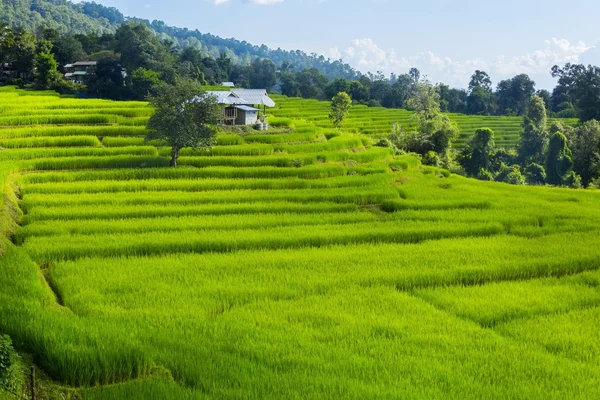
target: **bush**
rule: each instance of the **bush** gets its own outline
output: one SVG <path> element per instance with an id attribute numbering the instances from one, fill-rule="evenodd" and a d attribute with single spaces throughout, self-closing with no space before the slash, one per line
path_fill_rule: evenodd
<path id="1" fill-rule="evenodd" d="M 442 165 L 442 161 L 437 153 L 433 151 L 429 151 L 424 155 L 422 157 L 422 163 L 425 165 L 439 167 Z"/>
<path id="2" fill-rule="evenodd" d="M 511 184 L 516 185 L 525 185 L 525 178 L 522 174 L 519 165 L 515 165 L 509 166 L 503 165 L 500 171 L 495 179 L 498 182 L 502 182 Z"/>
<path id="3" fill-rule="evenodd" d="M 477 176 L 477 179 L 484 181 L 494 181 L 494 176 L 491 172 L 487 170 L 482 168 L 479 172 Z"/>
<path id="4" fill-rule="evenodd" d="M 376 144 L 375 142 L 375 146 L 379 147 L 383 147 L 392 148 L 394 147 L 391 141 L 388 139 L 382 138 L 384 139 L 380 139 Z"/>
<path id="5" fill-rule="evenodd" d="M 525 175 L 528 185 L 541 185 L 545 184 L 546 180 L 546 172 L 543 166 L 535 163 L 531 163 L 526 167 L 525 171 Z"/>
<path id="6" fill-rule="evenodd" d="M 581 178 L 578 174 L 573 171 L 570 171 L 563 179 L 563 185 L 571 188 L 578 189 L 582 188 L 582 183 Z"/>
<path id="7" fill-rule="evenodd" d="M 0 388 L 13 391 L 15 390 L 17 362 L 18 357 L 13 348 L 11 338 L 5 334 L 0 337 Z"/>

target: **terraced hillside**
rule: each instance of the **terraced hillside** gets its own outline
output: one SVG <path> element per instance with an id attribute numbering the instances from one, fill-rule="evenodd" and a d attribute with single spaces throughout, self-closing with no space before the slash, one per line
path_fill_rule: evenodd
<path id="1" fill-rule="evenodd" d="M 307 121 L 294 121 L 295 129 L 243 135 L 223 134 L 211 152 L 185 151 L 177 169 L 168 168 L 168 150 L 159 143 L 144 144 L 144 123 L 151 111 L 145 104 L 59 98 L 53 94 L 0 88 L 0 164 L 4 195 L 0 226 L 6 235 L 0 267 L 0 331 L 10 334 L 20 351 L 32 354 L 38 366 L 53 379 L 80 389 L 85 398 L 193 399 L 254 398 L 461 398 L 598 398 L 600 369 L 600 193 L 593 191 L 524 187 L 471 180 L 421 165 L 411 157 L 395 157 L 386 149 L 372 147 L 368 136 L 319 128 Z"/>
<path id="2" fill-rule="evenodd" d="M 390 133 L 392 125 L 398 123 L 407 129 L 414 128 L 415 122 L 412 117 L 414 113 L 401 109 L 390 109 L 379 107 L 372 108 L 362 105 L 357 105 L 352 108 L 349 116 L 344 125 L 344 129 L 349 132 L 369 135 L 373 137 L 385 137 Z M 450 118 L 456 121 L 461 131 L 461 136 L 455 141 L 455 146 L 459 148 L 464 145 L 477 129 L 484 127 L 490 128 L 495 132 L 496 144 L 500 147 L 512 148 L 516 146 L 522 132 L 522 117 L 473 116 L 458 114 L 449 114 Z M 278 105 L 270 113 L 278 118 L 284 118 L 280 122 L 302 119 L 324 128 L 332 128 L 331 123 L 328 118 L 331 103 L 317 100 L 294 98 L 278 95 L 272 95 Z M 556 121 L 569 125 L 577 124 L 577 119 L 549 119 L 548 124 L 550 125 Z"/>

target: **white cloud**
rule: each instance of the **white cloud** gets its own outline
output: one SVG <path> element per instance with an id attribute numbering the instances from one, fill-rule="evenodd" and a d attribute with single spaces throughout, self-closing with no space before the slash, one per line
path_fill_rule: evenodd
<path id="1" fill-rule="evenodd" d="M 583 55 L 592 53 L 595 48 L 582 42 L 572 43 L 565 39 L 559 39 L 553 38 L 545 42 L 543 49 L 513 57 L 508 57 L 501 55 L 492 60 L 483 60 L 479 58 L 459 61 L 446 56 L 441 56 L 426 50 L 416 55 L 400 57 L 393 49 L 382 49 L 371 38 L 354 39 L 341 55 L 344 61 L 363 72 L 372 71 L 381 71 L 387 74 L 405 72 L 412 67 L 418 68 L 434 82 L 443 82 L 454 86 L 465 87 L 471 75 L 475 69 L 481 69 L 487 71 L 496 82 L 520 73 L 527 73 L 534 79 L 538 78 L 539 83 L 538 87 L 547 86 L 550 78 L 549 73 L 550 68 L 555 64 L 574 63 L 579 62 Z M 327 55 L 336 60 L 340 54 L 338 48 L 331 48 Z"/>

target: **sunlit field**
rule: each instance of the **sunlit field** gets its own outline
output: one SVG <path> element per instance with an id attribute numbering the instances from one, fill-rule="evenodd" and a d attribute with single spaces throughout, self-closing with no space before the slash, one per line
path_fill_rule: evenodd
<path id="1" fill-rule="evenodd" d="M 85 398 L 96 399 L 301 399 L 345 398 L 508 399 L 600 399 L 600 195 L 598 191 L 518 186 L 467 179 L 373 145 L 396 122 L 411 123 L 408 111 L 354 107 L 342 130 L 333 129 L 327 119 L 327 103 L 273 96 L 278 105 L 271 114 L 272 131 L 237 134 L 220 132 L 217 145 L 209 151 L 182 150 L 178 168 L 168 168 L 170 149 L 159 142 L 145 142 L 145 124 L 153 110 L 145 103 L 63 98 L 51 92 L 32 92 L 0 87 L 0 174 L 4 194 L 0 222 L 3 237 L 0 264 L 0 330 L 10 335 L 19 351 L 33 356 L 37 366 L 56 382 L 79 388 Z M 510 117 L 470 117 L 454 115 L 464 134 L 455 145 L 460 146 L 476 128 L 488 126 L 496 131 L 498 145 L 515 146 L 522 120 Z"/>
<path id="2" fill-rule="evenodd" d="M 380 107 L 371 108 L 364 105 L 355 105 L 352 109 L 348 118 L 344 125 L 344 130 L 348 132 L 365 134 L 374 137 L 385 137 L 389 134 L 391 126 L 397 124 L 403 126 L 407 131 L 415 127 L 415 120 L 412 112 L 401 109 L 391 109 Z M 476 130 L 482 127 L 487 127 L 495 131 L 495 142 L 500 147 L 512 148 L 516 146 L 519 140 L 522 129 L 523 117 L 491 116 L 485 116 L 454 114 L 449 114 L 451 120 L 455 121 L 461 130 L 461 135 L 454 143 L 455 147 L 462 148 Z M 331 126 L 328 116 L 330 103 L 311 99 L 289 98 L 282 96 L 274 95 L 277 106 L 271 113 L 277 117 L 273 122 L 278 125 L 293 126 L 300 120 L 308 121 L 318 127 L 326 128 Z M 557 121 L 561 122 L 565 125 L 573 125 L 577 124 L 577 119 L 564 119 L 549 118 L 548 126 Z"/>

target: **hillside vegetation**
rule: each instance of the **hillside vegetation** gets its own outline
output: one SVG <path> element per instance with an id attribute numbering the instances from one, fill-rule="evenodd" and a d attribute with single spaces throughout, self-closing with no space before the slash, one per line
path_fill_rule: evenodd
<path id="1" fill-rule="evenodd" d="M 414 112 L 401 109 L 389 109 L 381 107 L 368 107 L 364 105 L 355 105 L 351 110 L 349 116 L 344 123 L 344 130 L 348 132 L 365 134 L 378 138 L 384 138 L 388 136 L 394 124 L 400 124 L 407 130 L 414 129 L 416 122 Z M 451 120 L 455 121 L 460 129 L 461 135 L 454 143 L 456 147 L 462 147 L 472 137 L 476 130 L 482 127 L 488 127 L 494 131 L 496 136 L 496 143 L 498 147 L 513 148 L 517 146 L 523 130 L 523 117 L 486 116 L 455 114 L 449 114 Z M 293 120 L 304 120 L 324 129 L 333 127 L 327 116 L 330 108 L 330 102 L 309 99 L 291 98 L 279 95 L 271 95 L 278 105 L 270 112 L 280 120 L 275 120 L 276 123 L 285 124 L 291 124 Z M 567 126 L 574 126 L 579 121 L 575 118 L 549 118 L 548 127 L 557 122 L 561 122 Z"/>
<path id="2" fill-rule="evenodd" d="M 271 49 L 264 45 L 257 45 L 233 38 L 224 38 L 208 33 L 203 33 L 196 29 L 192 30 L 185 28 L 172 27 L 159 20 L 151 21 L 133 17 L 125 17 L 116 7 L 107 7 L 93 2 L 72 2 L 68 0 L 1 0 L 0 5 L 0 24 L 3 22 L 14 28 L 22 28 L 36 34 L 47 28 L 53 29 L 64 35 L 93 35 L 96 39 L 103 34 L 114 34 L 122 24 L 133 21 L 143 23 L 162 40 L 165 40 L 177 48 L 182 49 L 189 47 L 199 50 L 204 55 L 216 59 L 223 54 L 235 64 L 249 65 L 255 58 L 269 58 L 278 65 L 285 63 L 292 64 L 296 70 L 315 68 L 331 79 L 338 77 L 353 79 L 359 75 L 352 67 L 338 60 L 329 60 L 324 57 L 298 50 Z M 67 62 L 81 61 L 76 58 Z M 222 80 L 230 79 L 226 77 Z"/>
<path id="3" fill-rule="evenodd" d="M 18 350 L 32 355 L 35 362 L 52 380 L 75 387 L 84 398 L 194 399 L 343 398 L 498 398 L 598 398 L 600 394 L 600 254 L 597 247 L 600 230 L 600 196 L 597 191 L 518 186 L 467 179 L 437 168 L 423 166 L 412 156 L 394 156 L 389 148 L 373 147 L 374 138 L 358 133 L 383 116 L 383 110 L 354 107 L 346 131 L 326 127 L 319 103 L 279 98 L 271 132 L 220 133 L 217 146 L 206 152 L 182 151 L 178 168 L 168 168 L 170 149 L 159 142 L 145 143 L 145 124 L 153 110 L 145 103 L 63 98 L 52 92 L 33 92 L 0 87 L 0 168 L 4 194 L 0 222 L 4 255 L 0 261 L 0 332 L 9 334 Z M 406 114 L 390 112 L 386 124 Z"/>

